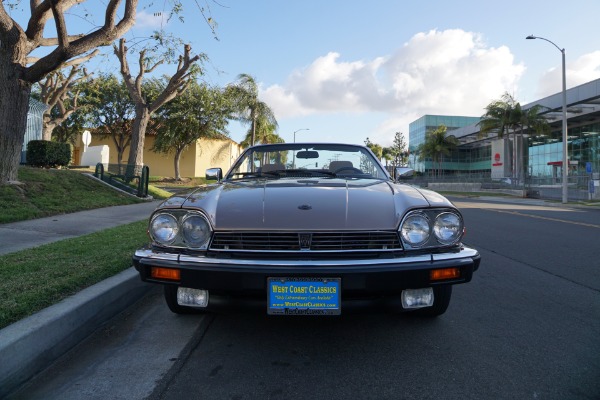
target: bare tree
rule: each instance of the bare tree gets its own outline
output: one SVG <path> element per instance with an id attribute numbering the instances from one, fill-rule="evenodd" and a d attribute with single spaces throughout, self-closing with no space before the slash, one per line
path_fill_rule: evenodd
<path id="1" fill-rule="evenodd" d="M 26 129 L 28 105 L 33 84 L 40 81 L 48 74 L 64 67 L 79 64 L 91 56 L 85 54 L 100 46 L 108 45 L 128 31 L 134 25 L 138 0 L 107 0 L 104 24 L 91 32 L 70 34 L 65 15 L 71 7 L 87 0 L 30 0 L 29 5 L 30 17 L 25 28 L 21 26 L 10 16 L 5 7 L 10 7 L 12 3 L 5 1 L 0 2 L 0 96 L 0 173 L 0 184 L 16 181 L 22 145 Z M 46 25 L 52 18 L 55 37 L 44 37 Z M 49 49 L 46 54 L 38 58 L 29 57 L 33 51 L 45 47 Z M 122 12 L 123 16 L 117 18 L 117 11 Z"/>
<path id="2" fill-rule="evenodd" d="M 146 49 L 139 52 L 139 74 L 134 78 L 131 73 L 127 59 L 127 48 L 125 44 L 125 39 L 120 39 L 119 46 L 113 45 L 114 51 L 120 62 L 121 67 L 120 71 L 127 86 L 129 93 L 135 104 L 135 118 L 133 124 L 129 155 L 127 165 L 143 166 L 143 154 L 145 134 L 152 114 L 165 104 L 183 93 L 187 87 L 194 73 L 192 65 L 200 59 L 200 54 L 190 58 L 191 45 L 184 45 L 184 55 L 179 57 L 177 72 L 171 77 L 162 91 L 155 99 L 149 101 L 142 91 L 143 78 L 146 73 L 150 73 L 164 61 L 162 59 L 150 67 L 150 61 L 146 56 Z"/>
<path id="3" fill-rule="evenodd" d="M 77 76 L 81 70 L 80 66 L 73 66 L 67 76 L 61 71 L 55 71 L 46 76 L 46 78 L 38 83 L 40 87 L 40 98 L 42 102 L 48 106 L 43 115 L 43 123 L 42 140 L 50 141 L 52 137 L 52 133 L 56 127 L 60 125 L 70 117 L 78 108 L 79 90 L 74 90 L 75 84 L 83 80 L 87 80 L 90 76 L 84 67 L 81 75 Z M 98 53 L 97 49 L 94 53 Z"/>

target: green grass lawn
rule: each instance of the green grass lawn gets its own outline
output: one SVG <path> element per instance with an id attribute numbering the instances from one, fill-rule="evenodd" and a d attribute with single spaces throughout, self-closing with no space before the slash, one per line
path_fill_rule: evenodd
<path id="1" fill-rule="evenodd" d="M 0 329 L 55 303 L 87 287 L 103 280 L 131 267 L 131 258 L 136 249 L 148 242 L 146 233 L 147 221 L 140 221 L 76 238 L 69 239 L 14 253 L 7 254 L 0 257 Z"/>
<path id="2" fill-rule="evenodd" d="M 77 171 L 20 167 L 18 175 L 19 180 L 24 185 L 0 185 L 0 223 L 5 223 L 43 217 L 103 207 L 136 203 L 142 200 L 119 192 Z"/>
<path id="3" fill-rule="evenodd" d="M 129 268 L 134 251 L 148 241 L 146 231 L 146 220 L 92 234 L 0 256 L 0 329 L 57 302 L 87 287 Z M 22 185 L 0 185 L 0 223 L 11 222 L 110 206 L 138 203 L 142 200 L 122 193 L 77 171 L 20 167 L 18 178 Z M 155 197 L 169 197 L 169 193 L 150 187 L 148 192 Z"/>

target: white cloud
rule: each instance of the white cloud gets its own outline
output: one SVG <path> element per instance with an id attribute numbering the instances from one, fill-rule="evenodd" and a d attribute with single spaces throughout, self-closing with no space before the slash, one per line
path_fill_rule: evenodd
<path id="1" fill-rule="evenodd" d="M 432 31 L 415 35 L 410 41 L 397 51 L 387 64 L 388 74 L 393 83 L 396 110 L 408 109 L 419 114 L 456 114 L 479 115 L 484 107 L 490 100 L 499 96 L 505 91 L 513 91 L 525 67 L 520 64 L 515 65 L 513 56 L 505 46 L 494 48 L 487 48 L 479 35 L 461 30 L 448 30 L 443 32 Z"/>
<path id="2" fill-rule="evenodd" d="M 460 115 L 479 116 L 490 101 L 498 98 L 505 92 L 518 93 L 518 83 L 525 70 L 523 63 L 515 63 L 514 57 L 507 46 L 488 47 L 480 34 L 457 29 L 441 31 L 434 30 L 417 34 L 393 53 L 368 60 L 346 61 L 340 53 L 331 52 L 314 60 L 310 65 L 292 72 L 284 84 L 268 86 L 261 91 L 261 98 L 273 108 L 279 120 L 314 115 L 329 115 L 342 116 L 347 121 L 367 115 L 377 115 L 372 129 L 364 134 L 372 140 L 383 145 L 389 145 L 395 132 L 400 131 L 408 135 L 408 124 L 424 114 Z M 567 64 L 567 86 L 572 87 L 600 77 L 600 50 L 585 55 Z M 547 71 L 540 81 L 538 95 L 543 97 L 560 91 L 560 68 Z"/>
<path id="3" fill-rule="evenodd" d="M 566 85 L 568 89 L 588 82 L 600 78 L 600 51 L 596 51 L 584 55 L 571 62 L 567 61 L 566 66 Z M 536 93 L 539 99 L 556 93 L 562 91 L 562 66 L 558 66 L 547 71 L 540 79 Z"/>
<path id="4" fill-rule="evenodd" d="M 497 98 L 505 91 L 514 92 L 524 69 L 523 64 L 514 64 L 514 58 L 507 47 L 492 48 L 486 46 L 480 35 L 456 29 L 443 31 L 434 30 L 417 34 L 391 55 L 383 55 L 372 60 L 343 61 L 339 53 L 332 52 L 315 60 L 309 65 L 292 73 L 285 84 L 271 86 L 261 91 L 261 98 L 271 105 L 279 119 L 321 113 L 355 113 L 378 112 L 388 116 L 373 133 L 373 137 L 379 136 L 389 138 L 396 131 L 407 130 L 409 122 L 425 114 L 481 115 L 484 107 L 492 99 Z"/>
<path id="5" fill-rule="evenodd" d="M 140 10 L 136 15 L 135 28 L 140 29 L 160 29 L 165 27 L 167 23 L 166 19 L 166 15 L 163 13 L 149 13 L 144 10 Z"/>
<path id="6" fill-rule="evenodd" d="M 352 111 L 357 112 L 371 110 L 384 93 L 380 92 L 379 84 L 375 75 L 384 59 L 376 59 L 370 62 L 357 61 L 353 62 L 339 62 L 340 53 L 331 52 L 326 55 L 318 58 L 309 67 L 293 72 L 284 87 L 277 85 L 265 89 L 262 93 L 266 102 L 272 105 L 279 117 L 285 117 L 327 112 L 345 112 Z"/>

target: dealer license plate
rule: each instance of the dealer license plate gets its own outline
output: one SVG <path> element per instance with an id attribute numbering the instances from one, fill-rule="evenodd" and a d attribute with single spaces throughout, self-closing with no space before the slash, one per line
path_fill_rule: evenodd
<path id="1" fill-rule="evenodd" d="M 341 315 L 340 296 L 341 278 L 291 278 L 269 277 L 268 282 L 268 314 L 275 315 Z"/>

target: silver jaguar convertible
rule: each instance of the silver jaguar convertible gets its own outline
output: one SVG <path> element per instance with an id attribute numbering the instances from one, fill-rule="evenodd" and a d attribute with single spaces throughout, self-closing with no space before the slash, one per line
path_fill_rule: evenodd
<path id="1" fill-rule="evenodd" d="M 143 281 L 163 284 L 167 306 L 175 313 L 258 308 L 271 315 L 336 315 L 358 309 L 371 308 L 377 310 L 410 311 L 427 316 L 437 316 L 445 312 L 451 299 L 452 285 L 470 281 L 480 262 L 479 252 L 463 245 L 464 222 L 461 213 L 444 196 L 405 183 L 413 171 L 406 168 L 395 168 L 391 175 L 367 147 L 346 144 L 290 143 L 248 147 L 225 175 L 220 169 L 208 169 L 206 177 L 214 183 L 174 195 L 156 208 L 149 220 L 150 244 L 134 253 L 133 262 Z"/>

